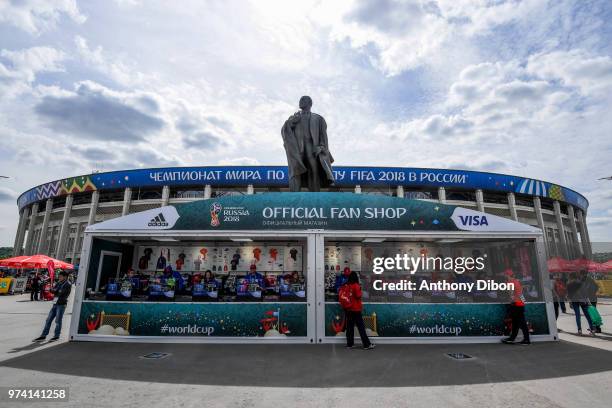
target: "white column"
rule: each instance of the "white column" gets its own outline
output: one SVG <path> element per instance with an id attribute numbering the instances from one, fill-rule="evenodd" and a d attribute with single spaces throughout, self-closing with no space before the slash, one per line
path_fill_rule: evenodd
<path id="1" fill-rule="evenodd" d="M 478 211 L 485 212 L 484 205 L 484 199 L 483 192 L 480 188 L 475 191 L 476 201 Z"/>
<path id="2" fill-rule="evenodd" d="M 534 208 L 538 225 L 542 231 L 543 233 L 543 239 L 545 244 L 549 243 L 548 242 L 548 239 L 546 234 L 541 207 L 541 202 L 540 197 L 534 196 L 536 197 L 533 197 Z M 545 248 L 548 256 L 548 245 L 545 245 Z"/>
<path id="3" fill-rule="evenodd" d="M 18 256 L 22 254 L 22 250 L 26 223 L 29 212 L 28 207 L 24 207 L 20 214 L 16 235 L 13 248 L 13 256 Z"/>
<path id="4" fill-rule="evenodd" d="M 518 216 L 516 206 L 516 202 L 514 193 L 510 192 L 507 195 L 509 209 L 510 211 L 511 217 L 514 221 L 518 221 Z"/>
<path id="5" fill-rule="evenodd" d="M 163 207 L 168 205 L 169 204 L 170 192 L 170 188 L 168 185 L 164 185 L 162 189 L 162 197 L 161 206 Z"/>
<path id="6" fill-rule="evenodd" d="M 254 193 L 254 188 L 253 184 L 249 184 L 247 187 L 247 193 L 245 194 L 249 195 L 253 195 Z"/>
<path id="7" fill-rule="evenodd" d="M 204 199 L 209 199 L 211 196 L 212 191 L 211 190 L 211 185 L 207 184 L 204 189 Z"/>
<path id="8" fill-rule="evenodd" d="M 577 248 L 577 245 L 579 241 L 578 238 L 578 231 L 575 216 L 575 212 L 573 206 L 568 204 L 567 207 L 568 211 L 568 215 L 570 223 L 571 234 L 572 240 L 571 244 L 573 252 L 579 252 Z"/>
<path id="9" fill-rule="evenodd" d="M 94 224 L 95 224 L 95 220 L 99 202 L 99 192 L 100 191 L 96 190 L 92 193 L 92 196 L 89 215 L 87 224 L 88 226 Z"/>
<path id="10" fill-rule="evenodd" d="M 445 188 L 443 187 L 439 187 L 438 190 L 438 198 L 440 203 L 445 204 L 446 202 L 446 197 Z"/>
<path id="11" fill-rule="evenodd" d="M 25 245 L 25 250 L 24 255 L 32 255 L 34 254 L 32 249 L 34 233 L 34 229 L 36 220 L 38 213 L 39 203 L 35 202 L 32 206 L 32 208 L 28 226 L 28 232 Z"/>
<path id="12" fill-rule="evenodd" d="M 47 198 L 46 203 L 45 212 L 42 225 L 41 232 L 36 252 L 42 254 L 47 254 L 47 232 L 53 204 L 53 198 Z"/>
<path id="13" fill-rule="evenodd" d="M 555 200 L 553 203 L 554 212 L 557 225 L 559 232 L 560 241 L 562 248 L 562 253 L 564 257 L 568 258 L 569 254 L 567 242 L 565 232 L 565 230 L 562 218 L 559 201 Z"/>
<path id="14" fill-rule="evenodd" d="M 586 257 L 591 258 L 592 256 L 591 247 L 591 243 L 585 218 L 582 210 L 577 210 L 577 214 L 579 223 L 581 243 L 583 248 L 583 253 Z"/>
<path id="15" fill-rule="evenodd" d="M 360 185 L 356 185 L 354 191 L 357 194 L 361 194 L 362 192 L 361 187 Z"/>
<path id="16" fill-rule="evenodd" d="M 70 194 L 66 196 L 66 200 L 62 222 L 60 232 L 56 254 L 57 258 L 61 260 L 65 259 L 65 249 L 67 237 L 69 230 L 69 222 L 72 205 L 73 200 L 73 196 Z"/>
<path id="17" fill-rule="evenodd" d="M 131 195 L 132 191 L 131 188 L 127 187 L 124 191 L 124 197 L 122 211 L 122 216 L 129 214 L 130 207 L 131 201 Z"/>
<path id="18" fill-rule="evenodd" d="M 399 197 L 404 198 L 404 187 L 402 186 L 397 186 L 396 191 L 396 196 Z"/>

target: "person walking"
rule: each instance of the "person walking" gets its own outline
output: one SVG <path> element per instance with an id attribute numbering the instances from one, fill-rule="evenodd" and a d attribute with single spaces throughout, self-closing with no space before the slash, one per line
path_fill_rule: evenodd
<path id="1" fill-rule="evenodd" d="M 586 296 L 590 305 L 596 308 L 597 306 L 597 292 L 599 291 L 599 287 L 593 278 L 585 271 L 583 274 L 583 282 Z M 595 333 L 601 333 L 601 326 L 593 324 L 593 326 Z"/>
<path id="2" fill-rule="evenodd" d="M 339 290 L 339 301 L 345 312 L 346 328 L 346 337 L 347 341 L 346 348 L 354 348 L 354 328 L 356 324 L 362 342 L 362 346 L 364 350 L 371 350 L 375 348 L 375 345 L 371 343 L 367 335 L 365 325 L 362 314 L 362 291 L 357 273 L 353 270 L 349 275 L 347 281 Z"/>
<path id="3" fill-rule="evenodd" d="M 525 316 L 525 298 L 524 300 L 522 285 L 520 281 L 520 276 L 515 277 L 511 270 L 507 270 L 505 273 L 507 278 L 507 282 L 513 284 L 514 288 L 512 292 L 512 301 L 509 307 L 512 321 L 512 327 L 510 337 L 500 340 L 506 344 L 515 344 L 515 340 L 518 334 L 519 328 L 522 332 L 523 336 L 523 340 L 517 344 L 524 345 L 531 345 L 529 334 L 529 330 Z"/>
<path id="4" fill-rule="evenodd" d="M 552 278 L 553 284 L 552 288 L 553 302 L 555 316 L 556 321 L 557 320 L 559 315 L 560 300 L 560 296 L 558 288 L 558 279 Z"/>
<path id="5" fill-rule="evenodd" d="M 71 292 L 71 286 L 67 279 L 67 273 L 64 271 L 60 271 L 58 277 L 58 281 L 53 288 L 52 291 L 55 297 L 55 301 L 48 315 L 42 334 L 37 338 L 32 341 L 44 341 L 49 333 L 51 325 L 54 319 L 56 322 L 54 335 L 49 341 L 57 341 L 60 335 L 62 326 L 62 321 L 69 296 Z"/>
<path id="6" fill-rule="evenodd" d="M 588 313 L 588 305 L 589 307 L 588 298 L 586 291 L 585 282 L 581 279 L 580 279 L 576 273 L 572 273 L 569 281 L 567 287 L 568 298 L 571 306 L 574 311 L 578 334 L 582 335 L 581 317 L 580 310 L 583 312 L 588 323 L 589 329 L 589 334 L 594 335 L 594 328 L 590 317 Z"/>
<path id="7" fill-rule="evenodd" d="M 38 272 L 36 272 L 34 276 L 31 279 L 31 285 L 30 300 L 33 301 L 38 301 L 39 299 L 40 285 L 41 282 L 40 277 Z"/>
<path id="8" fill-rule="evenodd" d="M 559 305 L 562 313 L 567 314 L 566 302 L 567 298 L 567 277 L 564 273 L 559 279 L 559 290 L 560 298 Z"/>

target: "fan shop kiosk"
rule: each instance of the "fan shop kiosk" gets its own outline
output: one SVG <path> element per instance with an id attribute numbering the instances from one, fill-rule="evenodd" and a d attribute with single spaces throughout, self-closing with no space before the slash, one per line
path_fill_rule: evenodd
<path id="1" fill-rule="evenodd" d="M 345 319 L 336 294 L 350 272 L 357 272 L 363 289 L 363 313 L 369 335 L 378 343 L 435 342 L 496 342 L 510 331 L 507 307 L 512 292 L 503 287 L 509 275 L 521 282 L 532 341 L 557 340 L 557 334 L 540 229 L 474 210 L 427 201 L 352 193 L 268 193 L 256 195 L 231 196 L 162 207 L 91 225 L 86 230 L 74 306 L 70 335 L 72 341 L 336 343 L 344 341 Z"/>

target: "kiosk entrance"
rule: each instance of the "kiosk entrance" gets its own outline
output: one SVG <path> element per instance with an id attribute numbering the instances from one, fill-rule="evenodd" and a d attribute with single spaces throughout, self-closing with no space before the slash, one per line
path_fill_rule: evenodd
<path id="1" fill-rule="evenodd" d="M 521 277 L 527 298 L 527 314 L 534 341 L 556 339 L 556 329 L 538 228 L 458 207 L 392 197 L 341 193 L 269 193 L 258 195 L 219 198 L 145 211 L 90 226 L 86 231 L 76 292 L 70 340 L 101 341 L 206 342 L 283 342 L 320 343 L 344 341 L 344 317 L 337 301 L 337 289 L 348 271 L 358 272 L 364 292 L 364 315 L 370 334 L 379 342 L 471 342 L 498 341 L 508 328 L 504 320 L 508 293 L 486 287 L 469 291 L 419 285 L 465 284 L 485 281 L 502 284 L 509 269 Z M 403 259 L 438 258 L 454 261 L 453 269 L 443 265 L 423 265 L 412 272 L 389 268 L 380 274 L 374 270 L 378 260 L 396 256 Z M 457 260 L 472 257 L 486 259 L 484 268 L 475 271 L 473 264 L 457 269 Z M 120 274 L 106 272 L 103 266 L 106 253 L 118 258 Z"/>

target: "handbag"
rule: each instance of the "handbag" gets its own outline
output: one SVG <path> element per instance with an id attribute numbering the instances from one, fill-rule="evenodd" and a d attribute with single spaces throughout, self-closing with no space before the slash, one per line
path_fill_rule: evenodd
<path id="1" fill-rule="evenodd" d="M 603 322 L 600 314 L 594 305 L 589 305 L 587 309 L 587 312 L 592 322 L 593 326 L 597 327 L 603 325 Z"/>

